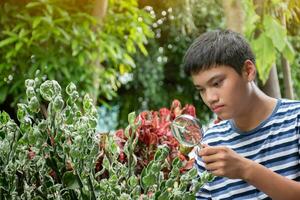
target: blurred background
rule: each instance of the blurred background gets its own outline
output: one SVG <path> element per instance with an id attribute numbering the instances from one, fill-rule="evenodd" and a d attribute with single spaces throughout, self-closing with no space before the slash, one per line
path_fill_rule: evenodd
<path id="1" fill-rule="evenodd" d="M 24 101 L 26 96 L 24 82 L 28 78 L 41 80 L 55 79 L 64 87 L 70 82 L 75 83 L 81 94 L 90 93 L 99 112 L 98 127 L 98 132 L 107 132 L 125 126 L 127 122 L 127 114 L 133 111 L 156 110 L 163 107 L 169 108 L 173 100 L 177 99 L 183 104 L 193 104 L 196 108 L 198 118 L 204 122 L 208 122 L 213 116 L 206 106 L 202 103 L 189 78 L 183 73 L 182 60 L 185 52 L 193 40 L 202 33 L 217 29 L 231 29 L 244 35 L 250 43 L 256 55 L 258 74 L 258 84 L 265 92 L 274 97 L 281 98 L 300 99 L 300 0 L 134 0 L 1 0 L 0 5 L 0 110 L 4 110 L 9 113 L 11 117 L 16 118 L 16 103 Z"/>

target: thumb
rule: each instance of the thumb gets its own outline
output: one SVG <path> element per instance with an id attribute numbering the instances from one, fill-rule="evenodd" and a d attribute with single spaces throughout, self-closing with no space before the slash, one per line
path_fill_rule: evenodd
<path id="1" fill-rule="evenodd" d="M 200 148 L 198 148 L 197 152 L 198 156 L 200 156 L 201 158 L 202 154 L 203 149 L 207 148 L 208 147 L 210 146 L 207 144 L 202 144 L 201 143 Z"/>
<path id="2" fill-rule="evenodd" d="M 216 124 L 222 121 L 222 119 L 218 117 L 216 117 L 218 118 L 214 120 L 214 124 Z"/>

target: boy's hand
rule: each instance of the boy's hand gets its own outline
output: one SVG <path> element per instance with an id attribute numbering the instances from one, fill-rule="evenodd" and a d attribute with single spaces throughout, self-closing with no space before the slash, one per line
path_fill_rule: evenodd
<path id="1" fill-rule="evenodd" d="M 218 146 L 214 147 L 206 145 L 203 145 L 203 147 L 199 152 L 199 156 L 203 158 L 202 159 L 205 164 L 206 169 L 212 173 L 213 175 L 231 178 L 232 179 L 243 179 L 247 176 L 247 172 L 249 168 L 253 163 L 254 162 L 241 156 L 231 149 L 227 147 L 222 146 Z"/>
<path id="2" fill-rule="evenodd" d="M 218 117 L 213 121 L 215 125 L 216 124 L 217 124 L 222 121 L 222 119 Z"/>

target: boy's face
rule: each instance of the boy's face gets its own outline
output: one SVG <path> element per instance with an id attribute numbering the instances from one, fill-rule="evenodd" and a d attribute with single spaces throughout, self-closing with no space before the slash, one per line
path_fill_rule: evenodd
<path id="1" fill-rule="evenodd" d="M 213 112 L 217 114 L 219 118 L 224 119 L 234 119 L 238 117 L 243 114 L 243 110 L 246 110 L 249 98 L 250 93 L 250 89 L 249 78 L 247 74 L 243 72 L 242 75 L 238 74 L 232 67 L 224 66 L 217 66 L 211 68 L 192 75 L 192 79 L 195 86 L 204 102 Z"/>

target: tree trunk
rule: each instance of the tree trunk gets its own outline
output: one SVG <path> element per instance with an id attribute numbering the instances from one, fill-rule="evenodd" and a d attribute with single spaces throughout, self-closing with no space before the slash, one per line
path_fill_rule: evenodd
<path id="1" fill-rule="evenodd" d="M 93 16 L 97 18 L 97 19 L 101 21 L 102 20 L 103 20 L 106 14 L 108 5 L 108 0 L 95 0 L 95 2 L 93 12 Z"/>
<path id="2" fill-rule="evenodd" d="M 268 95 L 275 98 L 281 98 L 281 94 L 279 84 L 278 76 L 277 71 L 276 64 L 274 63 L 270 71 L 268 80 L 267 81 L 265 84 L 261 89 Z M 256 12 L 262 19 L 263 17 L 264 7 L 264 3 L 267 1 L 261 0 L 254 0 L 254 4 L 256 7 Z M 260 34 L 259 31 L 254 35 L 258 36 Z"/>
<path id="3" fill-rule="evenodd" d="M 228 29 L 241 33 L 243 32 L 242 28 L 243 26 L 243 22 L 244 18 L 240 0 L 224 0 L 222 1 L 225 15 L 226 21 L 226 25 Z"/>
<path id="4" fill-rule="evenodd" d="M 290 99 L 294 99 L 293 82 L 291 76 L 291 70 L 290 65 L 287 59 L 284 58 L 282 54 L 281 56 L 281 60 L 283 72 L 284 86 L 284 97 Z"/>
<path id="5" fill-rule="evenodd" d="M 283 73 L 284 87 L 284 97 L 290 99 L 294 99 L 293 84 L 291 76 L 291 70 L 290 65 L 287 59 L 281 54 L 281 61 Z M 281 22 L 284 27 L 286 27 L 286 19 L 282 11 L 281 14 Z"/>
<path id="6" fill-rule="evenodd" d="M 273 66 L 270 71 L 269 77 L 266 83 L 265 84 L 262 88 L 263 91 L 268 95 L 275 98 L 281 98 L 281 96 L 279 84 L 278 78 L 277 69 L 275 64 L 273 64 Z"/>
<path id="7" fill-rule="evenodd" d="M 97 100 L 99 92 L 100 83 L 99 82 L 99 76 L 100 72 L 103 67 L 98 59 L 94 62 L 94 66 L 93 81 L 93 86 L 94 90 L 92 94 L 92 97 L 94 104 L 97 104 Z M 95 0 L 95 2 L 93 12 L 93 16 L 96 17 L 99 22 L 99 23 L 103 21 L 106 15 L 108 7 L 108 0 Z"/>

